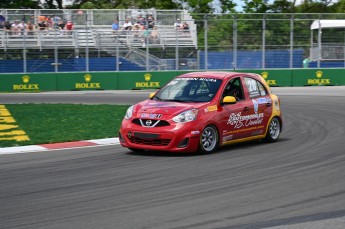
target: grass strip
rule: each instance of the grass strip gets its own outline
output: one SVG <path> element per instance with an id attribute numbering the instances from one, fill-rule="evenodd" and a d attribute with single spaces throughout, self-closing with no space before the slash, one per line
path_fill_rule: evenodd
<path id="1" fill-rule="evenodd" d="M 117 137 L 122 120 L 129 105 L 98 105 L 66 104 L 5 104 L 6 108 L 14 119 L 15 123 L 8 123 L 0 122 L 0 147 L 5 147 L 31 145 L 50 143 L 64 142 L 82 140 L 109 138 Z M 30 140 L 25 141 L 7 140 L 9 136 L 10 131 L 24 131 Z M 16 126 L 18 128 L 6 129 L 6 128 Z"/>

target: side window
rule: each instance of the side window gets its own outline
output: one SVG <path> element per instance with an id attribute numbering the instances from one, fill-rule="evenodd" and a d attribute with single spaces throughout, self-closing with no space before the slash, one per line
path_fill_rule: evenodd
<path id="1" fill-rule="evenodd" d="M 222 99 L 223 98 L 226 96 L 233 96 L 235 97 L 237 101 L 243 100 L 244 99 L 243 94 L 243 92 L 240 78 L 233 78 L 235 79 L 231 79 L 226 86 L 226 87 L 222 95 Z"/>
<path id="2" fill-rule="evenodd" d="M 252 78 L 246 77 L 245 76 L 244 80 L 250 96 L 252 98 L 266 95 L 267 93 L 264 86 L 258 81 Z"/>
<path id="3" fill-rule="evenodd" d="M 259 90 L 261 95 L 261 96 L 265 96 L 267 93 L 264 86 L 261 84 L 263 83 L 261 83 L 258 81 L 257 80 Z"/>

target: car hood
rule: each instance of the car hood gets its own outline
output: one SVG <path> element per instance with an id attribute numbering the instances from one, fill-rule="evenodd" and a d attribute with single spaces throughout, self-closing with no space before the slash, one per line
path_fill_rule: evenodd
<path id="1" fill-rule="evenodd" d="M 170 115 L 174 116 L 184 111 L 195 108 L 199 108 L 205 105 L 205 103 L 193 103 L 173 102 L 155 101 L 153 100 L 146 100 L 137 104 L 135 110 L 135 114 L 137 117 L 144 118 L 159 118 L 163 116 L 170 116 Z"/>

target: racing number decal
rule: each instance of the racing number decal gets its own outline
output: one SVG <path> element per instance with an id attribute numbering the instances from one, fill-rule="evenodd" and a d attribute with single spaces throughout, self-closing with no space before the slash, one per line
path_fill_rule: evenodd
<path id="1" fill-rule="evenodd" d="M 249 80 L 245 83 L 247 83 L 247 86 L 250 93 L 256 91 L 257 91 L 257 84 L 255 80 Z"/>

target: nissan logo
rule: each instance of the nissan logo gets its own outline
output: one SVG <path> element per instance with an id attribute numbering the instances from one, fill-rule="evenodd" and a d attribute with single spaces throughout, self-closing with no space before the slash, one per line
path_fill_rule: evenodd
<path id="1" fill-rule="evenodd" d="M 146 126 L 151 126 L 152 122 L 152 120 L 148 120 L 145 122 Z"/>

